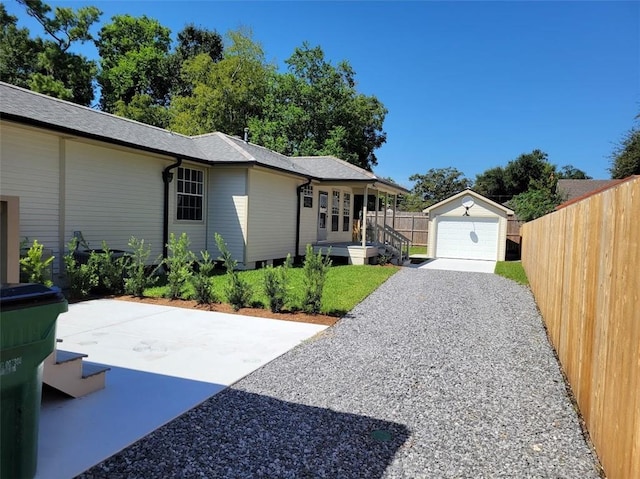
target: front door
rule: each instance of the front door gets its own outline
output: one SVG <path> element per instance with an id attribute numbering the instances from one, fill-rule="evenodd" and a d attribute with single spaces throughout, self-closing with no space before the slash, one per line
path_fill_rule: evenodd
<path id="1" fill-rule="evenodd" d="M 318 224 L 317 235 L 318 241 L 326 240 L 327 234 L 327 224 L 328 202 L 328 192 L 320 191 L 319 192 Z"/>

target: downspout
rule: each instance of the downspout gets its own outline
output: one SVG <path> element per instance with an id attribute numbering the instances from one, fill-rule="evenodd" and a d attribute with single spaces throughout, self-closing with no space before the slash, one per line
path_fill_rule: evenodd
<path id="1" fill-rule="evenodd" d="M 164 186 L 164 198 L 163 221 L 163 258 L 167 258 L 168 252 L 169 230 L 169 185 L 173 178 L 172 170 L 178 167 L 182 164 L 182 159 L 178 158 L 176 162 L 168 166 L 163 170 L 162 175 Z"/>
<path id="2" fill-rule="evenodd" d="M 307 182 L 297 187 L 297 211 L 296 232 L 295 251 L 294 260 L 299 256 L 300 238 L 301 214 L 301 195 L 302 189 L 310 185 L 312 180 L 309 178 Z"/>

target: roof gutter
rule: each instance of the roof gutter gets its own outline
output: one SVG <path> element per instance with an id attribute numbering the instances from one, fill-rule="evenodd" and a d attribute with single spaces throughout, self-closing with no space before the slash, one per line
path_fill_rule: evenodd
<path id="1" fill-rule="evenodd" d="M 300 243 L 300 238 L 301 216 L 301 195 L 302 189 L 311 184 L 312 180 L 313 179 L 309 178 L 306 183 L 302 184 L 297 187 L 297 209 L 296 230 L 295 253 L 294 258 L 299 255 Z"/>
<path id="2" fill-rule="evenodd" d="M 169 230 L 169 185 L 173 178 L 172 170 L 179 167 L 182 163 L 182 158 L 178 158 L 176 162 L 168 166 L 163 170 L 162 175 L 164 186 L 163 222 L 163 258 L 167 258 L 168 254 Z"/>

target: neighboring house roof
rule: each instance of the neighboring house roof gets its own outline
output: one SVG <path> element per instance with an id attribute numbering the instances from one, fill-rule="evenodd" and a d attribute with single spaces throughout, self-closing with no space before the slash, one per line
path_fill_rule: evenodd
<path id="1" fill-rule="evenodd" d="M 461 198 L 465 196 L 471 196 L 477 199 L 494 206 L 496 208 L 503 211 L 508 215 L 513 215 L 514 213 L 512 210 L 470 189 L 466 189 L 445 199 L 435 204 L 428 207 L 423 210 L 424 213 L 428 213 L 432 210 L 437 208 L 445 204 L 456 200 Z"/>
<path id="2" fill-rule="evenodd" d="M 618 182 L 615 180 L 605 180 L 583 179 L 559 179 L 557 185 L 557 192 L 563 197 L 564 201 L 569 201 L 599 189 L 607 187 Z"/>
<path id="3" fill-rule="evenodd" d="M 51 97 L 5 83 L 0 81 L 0 117 L 5 119 L 92 139 L 151 152 L 205 163 L 222 164 L 255 164 L 311 179 L 361 181 L 378 182 L 398 192 L 409 192 L 405 188 L 377 177 L 372 173 L 334 157 L 289 157 L 265 148 L 219 132 L 190 137 Z"/>
<path id="4" fill-rule="evenodd" d="M 583 181 L 596 182 L 600 185 L 595 188 L 586 190 L 586 192 L 579 196 L 575 196 L 567 201 L 557 206 L 555 210 L 558 210 L 578 202 L 582 200 L 609 189 L 625 182 L 635 179 L 640 178 L 640 175 L 633 175 L 623 179 L 605 180 L 558 180 L 558 189 L 560 189 L 560 182 L 563 181 L 579 182 Z"/>

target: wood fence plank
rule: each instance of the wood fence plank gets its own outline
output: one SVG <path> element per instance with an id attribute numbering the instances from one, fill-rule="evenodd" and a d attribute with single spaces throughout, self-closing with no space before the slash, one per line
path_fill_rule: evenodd
<path id="1" fill-rule="evenodd" d="M 558 211 L 522 226 L 522 261 L 551 340 L 569 380 L 598 455 L 609 479 L 640 479 L 640 176 L 634 178 Z"/>

